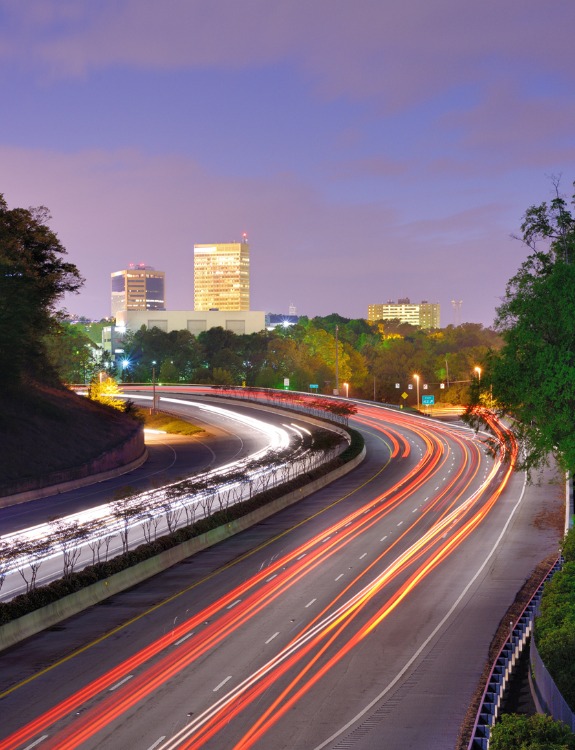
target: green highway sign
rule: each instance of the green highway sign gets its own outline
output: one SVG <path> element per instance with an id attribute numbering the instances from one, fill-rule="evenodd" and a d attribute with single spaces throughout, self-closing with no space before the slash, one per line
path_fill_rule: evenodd
<path id="1" fill-rule="evenodd" d="M 434 405 L 434 395 L 422 395 L 422 400 L 421 398 L 422 405 Z"/>

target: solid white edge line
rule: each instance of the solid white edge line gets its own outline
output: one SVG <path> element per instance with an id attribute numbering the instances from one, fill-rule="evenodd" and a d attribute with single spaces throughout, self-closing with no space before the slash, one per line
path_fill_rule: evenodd
<path id="1" fill-rule="evenodd" d="M 523 487 L 519 498 L 512 510 L 509 517 L 489 553 L 482 564 L 473 577 L 468 583 L 450 609 L 422 644 L 392 681 L 368 704 L 353 718 L 321 744 L 313 750 L 321 750 L 350 728 L 379 702 L 398 682 L 444 625 L 451 616 L 476 580 L 481 574 L 495 552 L 508 528 L 523 498 L 527 483 L 527 479 L 525 474 Z"/>

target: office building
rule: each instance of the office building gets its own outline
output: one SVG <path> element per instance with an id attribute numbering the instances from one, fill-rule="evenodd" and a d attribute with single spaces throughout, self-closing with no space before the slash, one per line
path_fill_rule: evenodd
<path id="1" fill-rule="evenodd" d="M 250 267 L 249 244 L 245 233 L 240 242 L 217 244 L 194 244 L 194 310 L 199 311 L 219 310 L 224 311 L 250 311 Z"/>
<path id="2" fill-rule="evenodd" d="M 111 313 L 114 318 L 120 311 L 129 310 L 133 311 L 140 310 L 165 310 L 165 273 L 144 264 L 130 264 L 127 269 L 111 273 Z"/>
<path id="3" fill-rule="evenodd" d="M 389 301 L 383 304 L 373 304 L 368 306 L 368 322 L 372 323 L 381 320 L 391 320 L 396 319 L 403 323 L 407 323 L 423 329 L 434 329 L 440 327 L 440 305 L 437 303 L 430 303 L 425 300 L 418 304 L 411 303 L 409 298 L 403 298 L 395 302 Z"/>

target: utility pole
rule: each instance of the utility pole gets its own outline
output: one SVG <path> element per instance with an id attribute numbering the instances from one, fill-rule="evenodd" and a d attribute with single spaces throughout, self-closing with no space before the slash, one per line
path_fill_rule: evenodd
<path id="1" fill-rule="evenodd" d="M 338 351 L 338 324 L 335 327 L 335 384 L 334 395 L 339 395 L 339 374 Z"/>

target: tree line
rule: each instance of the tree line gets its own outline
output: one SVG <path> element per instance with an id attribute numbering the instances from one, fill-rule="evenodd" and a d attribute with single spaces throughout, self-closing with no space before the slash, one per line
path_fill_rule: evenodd
<path id="1" fill-rule="evenodd" d="M 419 375 L 422 396 L 423 388 L 438 401 L 466 403 L 469 397 L 469 387 L 491 352 L 501 346 L 501 339 L 495 331 L 473 323 L 427 331 L 398 321 L 382 321 L 372 324 L 363 319 L 349 319 L 333 314 L 325 317 L 301 317 L 296 325 L 247 335 L 239 335 L 221 328 L 212 328 L 195 336 L 185 330 L 165 332 L 157 328 L 128 331 L 123 340 L 123 362 L 113 367 L 77 325 L 62 320 L 57 334 L 48 338 L 47 345 L 53 363 L 67 382 L 87 382 L 95 373 L 103 370 L 125 382 L 191 383 L 285 389 L 331 395 L 338 384 L 340 395 L 415 406 L 416 397 L 415 373 Z"/>

